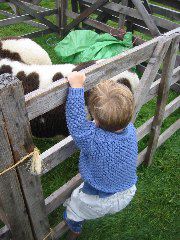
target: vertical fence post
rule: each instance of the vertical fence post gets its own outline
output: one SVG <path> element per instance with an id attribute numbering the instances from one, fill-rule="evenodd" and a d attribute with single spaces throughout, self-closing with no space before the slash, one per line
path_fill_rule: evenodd
<path id="1" fill-rule="evenodd" d="M 78 9 L 78 1 L 76 0 L 71 0 L 72 11 L 78 13 L 79 12 Z"/>
<path id="2" fill-rule="evenodd" d="M 131 0 L 135 6 L 138 12 L 142 18 L 146 25 L 149 29 L 152 35 L 153 36 L 155 37 L 161 35 L 161 34 L 152 17 L 148 12 L 143 4 L 140 0 Z"/>
<path id="3" fill-rule="evenodd" d="M 68 7 L 68 1 L 66 0 L 56 0 L 60 3 L 58 3 L 59 5 L 60 13 L 59 11 L 60 17 L 59 21 L 60 27 L 60 31 L 61 37 L 64 37 L 65 31 L 64 31 L 67 24 L 67 20 L 66 11 Z"/>
<path id="4" fill-rule="evenodd" d="M 125 24 L 126 15 L 122 14 L 120 14 L 119 17 L 118 26 L 120 29 L 124 28 Z M 122 0 L 121 3 L 122 5 L 127 6 L 128 4 L 128 0 Z"/>
<path id="5" fill-rule="evenodd" d="M 5 224 L 7 224 L 10 229 L 12 236 L 12 240 L 26 240 L 24 239 L 32 240 L 34 239 L 29 218 L 21 190 L 17 173 L 15 170 L 11 170 L 0 176 L 0 192 L 1 202 L 0 200 L 1 208 L 1 212 L 2 216 L 1 217 Z M 9 94 L 11 94 L 10 90 L 12 87 L 4 75 L 0 75 L 0 172 L 8 168 L 14 164 L 13 153 L 12 155 L 11 147 L 9 141 L 10 141 L 10 137 L 7 130 L 8 127 L 5 121 L 3 108 L 10 112 L 10 110 L 4 106 L 3 99 L 8 102 L 9 98 Z"/>
<path id="6" fill-rule="evenodd" d="M 180 37 L 176 37 L 172 42 L 165 57 L 163 64 L 163 68 L 162 73 L 161 80 L 158 91 L 157 103 L 156 110 L 151 129 L 150 138 L 147 151 L 145 157 L 145 164 L 149 165 L 152 163 L 152 159 L 154 154 L 156 150 L 162 124 L 165 110 L 166 102 L 167 102 L 171 79 L 173 74 L 173 71 L 175 64 L 176 57 L 178 49 Z"/>
<path id="7" fill-rule="evenodd" d="M 131 18 L 127 16 L 126 17 L 127 21 L 126 25 L 127 27 L 127 31 L 132 32 L 134 31 L 133 26 L 133 22 L 132 18 Z M 131 0 L 128 0 L 128 6 L 129 8 L 133 8 L 133 5 Z"/>
<path id="8" fill-rule="evenodd" d="M 140 81 L 142 83 L 140 84 L 139 84 L 138 88 L 134 95 L 135 101 L 135 108 L 133 118 L 133 122 L 134 122 L 141 108 L 144 103 L 147 93 L 149 90 L 152 83 L 155 79 L 161 64 L 164 58 L 165 54 L 166 54 L 171 42 L 171 40 L 166 41 L 166 36 L 163 36 L 158 42 L 151 57 L 147 66 Z"/>
<path id="9" fill-rule="evenodd" d="M 23 90 L 22 83 L 16 78 L 12 77 L 12 75 L 7 74 L 1 76 L 5 81 L 10 83 L 1 90 L 1 107 L 4 120 L 5 127 L 7 131 L 7 135 L 9 140 L 14 161 L 16 163 L 22 158 L 29 154 L 34 150 L 34 146 L 31 133 L 30 126 L 25 105 L 24 95 Z M 45 204 L 43 195 L 39 176 L 35 176 L 30 173 L 27 168 L 27 162 L 26 162 L 19 165 L 16 169 L 21 187 L 21 189 L 28 214 L 35 239 L 40 240 L 44 239 L 49 233 L 50 229 L 45 207 Z M 32 239 L 31 237 L 29 238 L 15 238 L 19 240 Z M 8 173 L 13 175 L 14 171 L 13 170 Z M 19 230 L 24 228 L 19 224 Z M 47 239 L 52 239 L 50 235 Z M 18 208 L 18 205 L 15 206 Z"/>
<path id="10" fill-rule="evenodd" d="M 56 23 L 58 27 L 58 33 L 60 36 L 61 30 L 61 11 L 60 4 L 60 0 L 55 0 L 55 4 L 57 9 L 56 19 Z"/>

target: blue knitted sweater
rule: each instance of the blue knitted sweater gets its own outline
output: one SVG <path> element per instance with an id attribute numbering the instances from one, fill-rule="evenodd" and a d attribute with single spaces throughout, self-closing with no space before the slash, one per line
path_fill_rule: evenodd
<path id="1" fill-rule="evenodd" d="M 66 106 L 66 118 L 69 131 L 76 144 L 79 148 L 81 150 L 79 162 L 79 170 L 83 180 L 96 189 L 108 193 L 120 192 L 129 188 L 136 183 L 137 179 L 136 170 L 137 154 L 137 145 L 136 130 L 131 122 L 122 132 L 112 132 L 106 131 L 98 127 L 92 122 L 86 119 L 84 92 L 84 88 L 69 88 L 69 91 Z"/>

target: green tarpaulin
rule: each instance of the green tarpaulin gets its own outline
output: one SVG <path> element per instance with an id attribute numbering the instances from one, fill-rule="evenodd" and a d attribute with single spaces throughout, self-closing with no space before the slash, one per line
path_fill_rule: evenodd
<path id="1" fill-rule="evenodd" d="M 104 59 L 112 57 L 117 55 L 133 47 L 132 41 L 132 37 L 133 37 L 131 32 L 125 33 L 123 41 L 119 40 L 107 33 L 103 34 L 97 34 L 96 32 L 89 30 L 76 30 L 70 32 L 63 40 L 59 42 L 55 48 L 56 53 L 62 63 L 79 63 L 94 60 Z"/>

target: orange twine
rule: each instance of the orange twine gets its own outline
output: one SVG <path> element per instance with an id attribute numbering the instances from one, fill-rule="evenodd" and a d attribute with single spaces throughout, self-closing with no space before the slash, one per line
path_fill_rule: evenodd
<path id="1" fill-rule="evenodd" d="M 40 155 L 40 153 L 38 149 L 38 148 L 35 147 L 33 152 L 32 152 L 21 159 L 15 164 L 6 169 L 1 172 L 0 171 L 0 176 L 1 176 L 11 170 L 15 168 L 26 160 L 30 157 L 33 157 L 32 161 L 32 165 L 35 164 L 35 168 L 34 166 L 32 170 L 32 166 L 31 169 L 32 171 L 31 172 L 36 174 L 40 174 L 41 172 L 41 161 L 39 153 Z M 40 167 L 38 166 L 37 168 L 38 163 L 37 165 L 38 160 L 40 164 L 39 163 Z"/>

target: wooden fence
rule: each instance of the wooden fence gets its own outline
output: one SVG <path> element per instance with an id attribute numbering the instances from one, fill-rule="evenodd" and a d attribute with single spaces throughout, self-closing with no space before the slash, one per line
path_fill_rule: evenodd
<path id="1" fill-rule="evenodd" d="M 113 58 L 92 66 L 84 70 L 87 76 L 87 80 L 84 87 L 86 91 L 90 89 L 103 79 L 112 78 L 118 79 L 118 74 L 134 66 L 138 66 L 139 70 L 143 73 L 138 91 L 135 93 L 136 105 L 134 117 L 134 121 L 143 105 L 152 99 L 157 95 L 157 102 L 155 116 L 151 118 L 137 129 L 138 142 L 149 133 L 150 138 L 148 145 L 143 151 L 139 153 L 137 163 L 138 167 L 143 162 L 149 165 L 152 161 L 153 156 L 157 147 L 161 146 L 170 136 L 180 128 L 180 120 L 178 120 L 160 135 L 161 123 L 180 106 L 180 98 L 179 96 L 167 105 L 166 104 L 170 86 L 176 83 L 180 78 L 180 66 L 174 68 L 180 37 L 180 28 L 175 24 L 165 31 L 164 35 L 160 35 L 156 26 L 151 29 L 151 34 L 159 35 L 148 42 L 139 41 L 139 45 Z M 62 222 L 52 229 L 49 227 L 48 215 L 62 204 L 69 197 L 71 193 L 82 181 L 79 174 L 74 177 L 68 182 L 50 195 L 44 200 L 39 176 L 32 175 L 26 168 L 26 164 L 23 163 L 14 170 L 9 171 L 0 177 L 0 219 L 6 224 L 0 231 L 0 239 L 30 240 L 35 239 L 41 240 L 46 239 L 59 239 L 67 230 L 66 225 Z M 68 87 L 68 83 L 65 79 L 61 79 L 53 83 L 49 88 L 42 90 L 37 90 L 28 94 L 24 97 L 22 85 L 20 81 L 8 74 L 0 75 L 0 160 L 0 172 L 19 161 L 23 157 L 32 152 L 34 148 L 29 121 L 51 110 L 61 104 L 65 101 Z M 22 16 L 14 16 L 15 23 L 37 19 L 43 24 L 46 24 L 46 29 L 30 35 L 33 36 L 38 36 L 39 32 L 43 31 L 60 33 L 64 36 L 71 29 L 78 26 L 83 20 L 83 24 L 89 25 L 102 31 L 109 32 L 110 28 L 106 23 L 88 18 L 91 13 L 96 11 L 102 4 L 104 9 L 108 7 L 108 13 L 115 18 L 120 15 L 116 15 L 109 10 L 115 11 L 117 8 L 115 1 L 104 5 L 105 1 L 97 1 L 97 5 L 89 9 L 86 5 L 87 10 L 82 13 L 78 12 L 77 5 L 81 1 L 74 1 L 72 12 L 67 10 L 67 1 L 57 1 L 57 9 L 49 10 L 45 10 L 38 6 L 32 5 L 30 9 L 28 3 L 23 4 L 28 13 Z M 43 161 L 47 167 L 42 174 L 42 176 L 64 161 L 69 157 L 77 150 L 71 136 L 69 136 L 46 151 L 41 154 Z M 46 13 L 57 14 L 58 24 L 53 26 L 43 19 Z M 0 21 L 0 26 L 4 26 L 9 24 L 13 24 L 13 20 L 5 19 Z M 140 15 L 136 10 L 132 9 L 129 14 L 133 13 L 141 19 Z M 76 20 L 67 25 L 67 16 Z M 128 13 L 125 7 L 120 7 L 123 11 L 121 17 Z M 22 6 L 20 1 L 9 0 L 13 3 Z M 40 12 L 35 14 L 31 9 L 39 9 Z M 157 72 L 162 65 L 161 74 Z M 105 12 L 100 9 L 101 17 Z M 147 62 L 146 66 L 141 63 Z M 130 23 L 130 18 L 126 20 Z"/>

